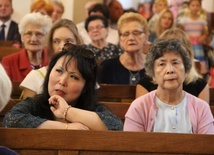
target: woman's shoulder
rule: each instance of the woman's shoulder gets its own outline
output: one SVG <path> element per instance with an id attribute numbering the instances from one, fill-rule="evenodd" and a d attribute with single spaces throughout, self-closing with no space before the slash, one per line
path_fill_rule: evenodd
<path id="1" fill-rule="evenodd" d="M 146 89 L 146 90 L 150 92 L 151 91 L 157 89 L 157 84 L 154 84 L 152 78 L 148 76 L 144 76 L 143 79 L 142 77 L 138 83 L 140 85 Z"/>
<path id="2" fill-rule="evenodd" d="M 154 105 L 154 101 L 156 90 L 155 90 L 153 91 L 152 91 L 135 99 L 131 104 L 131 106 L 137 108 L 137 109 L 140 108 L 140 110 L 143 106 L 144 108 L 147 107 L 147 108 L 152 106 Z"/>
<path id="3" fill-rule="evenodd" d="M 9 61 L 14 61 L 14 59 L 21 59 L 19 58 L 24 56 L 25 58 L 25 54 L 27 57 L 26 52 L 24 49 L 19 50 L 21 51 L 8 55 L 3 57 L 2 60 L 2 61 L 6 61 L 4 60 Z"/>
<path id="4" fill-rule="evenodd" d="M 101 62 L 103 63 L 99 64 L 102 66 L 104 65 L 109 66 L 113 66 L 118 63 L 119 63 L 119 56 L 114 58 L 108 59 L 107 59 Z"/>
<path id="5" fill-rule="evenodd" d="M 196 81 L 192 82 L 191 82 L 187 84 L 184 83 L 183 85 L 183 89 L 187 92 L 197 97 L 198 97 L 198 96 L 205 87 L 206 87 L 207 83 L 203 78 L 198 78 Z M 195 89 L 196 88 L 198 89 Z"/>
<path id="6" fill-rule="evenodd" d="M 187 92 L 186 91 L 187 101 L 189 105 L 190 107 L 190 105 L 195 108 L 205 107 L 209 107 L 209 104 L 203 100 Z"/>

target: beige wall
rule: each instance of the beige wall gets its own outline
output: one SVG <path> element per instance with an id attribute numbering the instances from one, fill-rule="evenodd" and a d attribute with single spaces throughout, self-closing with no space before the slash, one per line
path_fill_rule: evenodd
<path id="1" fill-rule="evenodd" d="M 73 20 L 75 24 L 76 22 L 76 24 L 83 21 L 83 19 L 84 21 L 86 16 L 85 9 L 85 4 L 90 0 L 74 0 L 74 10 L 73 14 L 74 12 Z M 98 2 L 102 2 L 102 0 L 95 0 Z"/>
<path id="2" fill-rule="evenodd" d="M 63 18 L 67 18 L 72 20 L 76 23 L 78 23 L 84 20 L 85 18 L 85 12 L 84 8 L 85 4 L 90 0 L 61 0 L 63 3 L 65 7 L 65 11 L 63 15 Z M 13 0 L 13 4 L 14 12 L 11 18 L 17 22 L 21 21 L 20 20 L 25 14 L 30 12 L 30 4 L 31 4 L 33 0 Z M 214 12 L 214 0 L 203 0 L 202 6 L 209 12 Z M 127 1 L 131 1 L 129 0 L 119 0 L 124 3 Z M 102 2 L 102 0 L 101 0 L 97 0 L 95 1 Z"/>
<path id="3" fill-rule="evenodd" d="M 16 21 L 17 22 L 19 22 L 24 15 L 30 12 L 30 6 L 33 1 L 34 0 L 13 0 L 13 6 L 14 12 L 12 16 L 12 19 Z M 65 9 L 65 11 L 63 15 L 63 18 L 67 18 L 72 20 L 73 18 L 73 7 L 74 1 L 83 1 L 81 0 L 61 0 L 64 5 Z"/>
<path id="4" fill-rule="evenodd" d="M 90 0 L 60 0 L 63 2 L 65 9 L 65 11 L 63 15 L 63 18 L 67 18 L 72 20 L 75 22 L 73 23 L 78 23 L 84 20 L 85 18 L 85 12 L 84 8 L 85 4 Z M 30 12 L 30 6 L 33 1 L 34 0 L 13 0 L 13 4 L 14 12 L 11 18 L 17 22 L 19 22 L 24 15 Z M 101 0 L 97 0 L 95 1 L 102 2 L 102 0 Z"/>

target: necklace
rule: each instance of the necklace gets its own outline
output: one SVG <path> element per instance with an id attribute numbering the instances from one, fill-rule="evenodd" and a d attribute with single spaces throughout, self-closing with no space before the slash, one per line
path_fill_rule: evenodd
<path id="1" fill-rule="evenodd" d="M 41 63 L 40 65 L 36 65 L 30 64 L 32 69 L 35 70 L 33 69 L 38 69 L 42 67 Z"/>
<path id="2" fill-rule="evenodd" d="M 138 78 L 139 80 L 138 76 L 141 70 L 140 69 L 137 73 L 133 74 L 130 70 L 128 70 L 130 74 L 130 83 L 135 83 Z"/>

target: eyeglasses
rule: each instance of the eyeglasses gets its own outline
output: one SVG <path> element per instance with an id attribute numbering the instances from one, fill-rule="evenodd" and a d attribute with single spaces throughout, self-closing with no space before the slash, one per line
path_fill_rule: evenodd
<path id="1" fill-rule="evenodd" d="M 96 55 L 95 54 L 94 52 L 88 49 L 84 46 L 80 45 L 75 45 L 69 42 L 67 42 L 66 44 L 65 42 L 63 49 L 61 50 L 66 50 L 70 51 L 71 50 L 79 54 L 85 58 L 90 59 L 94 59 Z"/>
<path id="2" fill-rule="evenodd" d="M 40 39 L 45 36 L 43 35 L 45 34 L 38 32 L 34 32 L 36 33 L 30 32 L 26 32 L 28 33 L 24 33 L 24 36 L 27 38 L 31 38 L 34 34 L 36 37 L 36 38 Z"/>
<path id="3" fill-rule="evenodd" d="M 100 30 L 105 27 L 102 25 L 98 25 L 95 27 L 88 27 L 88 32 L 95 30 L 93 29 Z"/>
<path id="4" fill-rule="evenodd" d="M 144 32 L 136 30 L 135 31 L 129 32 L 120 33 L 120 36 L 124 38 L 128 38 L 126 37 L 130 36 L 131 33 L 134 37 L 137 37 L 142 34 L 144 33 Z"/>

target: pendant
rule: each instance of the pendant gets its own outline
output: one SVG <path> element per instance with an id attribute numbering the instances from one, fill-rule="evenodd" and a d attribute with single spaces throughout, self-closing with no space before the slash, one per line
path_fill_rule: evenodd
<path id="1" fill-rule="evenodd" d="M 132 81 L 136 81 L 136 78 L 134 77 L 131 78 Z"/>

